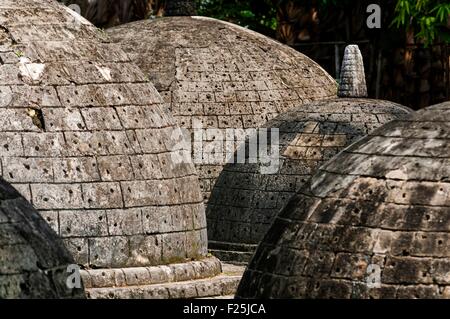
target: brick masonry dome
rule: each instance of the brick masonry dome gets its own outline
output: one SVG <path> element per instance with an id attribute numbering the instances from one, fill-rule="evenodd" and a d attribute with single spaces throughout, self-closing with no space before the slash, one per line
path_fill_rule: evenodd
<path id="1" fill-rule="evenodd" d="M 347 146 L 388 122 L 392 120 L 405 118 L 410 112 L 408 108 L 392 102 L 377 100 L 354 98 L 339 98 L 306 104 L 284 113 L 271 120 L 264 126 L 270 129 L 279 128 L 279 162 L 275 171 L 267 175 L 263 169 L 264 163 L 249 163 L 248 157 L 243 164 L 227 164 L 220 175 L 207 205 L 207 212 L 209 245 L 215 255 L 224 260 L 243 263 L 248 261 L 278 212 L 283 208 L 299 188 L 314 174 L 316 169 Z"/>
<path id="2" fill-rule="evenodd" d="M 181 127 L 191 129 L 199 122 L 203 128 L 257 128 L 280 113 L 310 101 L 336 97 L 337 91 L 336 82 L 320 66 L 304 55 L 271 39 L 249 30 L 232 24 L 214 19 L 201 17 L 165 17 L 131 23 L 107 30 L 113 41 L 120 42 L 123 48 L 153 82 Z M 210 192 L 225 163 L 224 159 L 222 163 L 206 162 L 196 163 L 205 200 L 209 198 Z M 206 135 L 204 141 L 210 141 Z"/>
<path id="3" fill-rule="evenodd" d="M 176 164 L 180 153 L 172 134 L 180 131 L 172 117 L 163 109 L 161 97 L 144 75 L 115 44 L 109 43 L 104 34 L 68 8 L 49 0 L 5 0 L 0 2 L 0 96 L 0 156 L 2 176 L 32 203 L 62 238 L 78 263 L 88 268 L 114 268 L 158 265 L 200 258 L 206 255 L 206 223 L 200 188 L 192 163 Z"/>
<path id="4" fill-rule="evenodd" d="M 367 137 L 346 149 L 331 161 L 324 165 L 279 214 L 258 249 L 240 284 L 238 292 L 239 297 L 294 298 L 450 298 L 450 128 L 450 101 L 415 113 L 404 119 L 396 120 L 373 132 Z"/>
<path id="5" fill-rule="evenodd" d="M 74 263 L 73 259 L 60 239 L 32 206 L 13 188 L 0 177 L 0 299 L 21 298 L 84 298 L 84 289 L 70 289 L 65 285 L 68 277 L 67 269 L 69 265 Z"/>

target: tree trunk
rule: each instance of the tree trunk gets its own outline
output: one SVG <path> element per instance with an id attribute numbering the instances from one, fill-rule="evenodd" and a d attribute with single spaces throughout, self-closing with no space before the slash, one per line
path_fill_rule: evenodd
<path id="1" fill-rule="evenodd" d="M 194 0 L 166 0 L 165 12 L 165 16 L 192 16 L 197 15 L 197 10 L 196 1 Z"/>
<path id="2" fill-rule="evenodd" d="M 81 12 L 82 15 L 98 27 L 106 28 L 138 20 L 145 19 L 149 13 L 154 14 L 158 14 L 158 7 L 161 1 L 155 0 L 60 0 L 65 4 L 75 4 L 80 6 Z"/>

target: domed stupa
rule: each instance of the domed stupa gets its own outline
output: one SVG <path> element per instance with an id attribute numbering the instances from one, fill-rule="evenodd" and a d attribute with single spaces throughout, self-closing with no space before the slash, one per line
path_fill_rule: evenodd
<path id="1" fill-rule="evenodd" d="M 71 271 L 70 265 L 74 264 L 73 259 L 60 239 L 32 206 L 9 184 L 0 177 L 0 299 L 84 298 L 84 290 L 80 281 L 80 287 L 71 289 L 67 284 Z"/>
<path id="2" fill-rule="evenodd" d="M 303 54 L 253 31 L 225 22 L 210 18 L 194 16 L 171 16 L 129 23 L 107 30 L 113 41 L 120 43 L 122 47 L 154 84 L 165 100 L 165 107 L 171 111 L 181 127 L 187 129 L 186 135 L 191 135 L 192 153 L 199 175 L 205 201 L 209 198 L 211 190 L 230 155 L 234 154 L 235 148 L 228 152 L 227 144 L 224 140 L 230 129 L 234 131 L 259 127 L 275 116 L 297 106 L 312 101 L 336 97 L 337 86 L 335 80 L 317 64 Z M 237 131 L 235 135 L 235 144 L 239 145 L 243 141 Z"/>
<path id="3" fill-rule="evenodd" d="M 450 101 L 436 106 L 421 110 L 403 119 L 396 120 L 373 132 L 367 137 L 349 147 L 323 166 L 279 214 L 255 254 L 240 284 L 237 296 L 250 298 L 450 298 L 450 125 Z"/>
<path id="4" fill-rule="evenodd" d="M 181 160 L 184 151 L 179 145 L 180 130 L 169 113 L 164 110 L 162 98 L 140 70 L 117 45 L 108 41 L 106 35 L 70 9 L 52 0 L 5 0 L 0 3 L 2 26 L 0 30 L 0 51 L 1 67 L 0 88 L 1 102 L 0 149 L 1 175 L 29 200 L 62 238 L 78 264 L 86 269 L 82 273 L 89 297 L 171 297 L 184 296 L 176 282 L 213 277 L 221 272 L 221 265 L 217 259 L 207 256 L 207 238 L 204 206 L 194 166 L 191 162 Z M 171 282 L 171 287 L 158 285 Z"/>
<path id="5" fill-rule="evenodd" d="M 275 147 L 277 153 L 272 155 L 276 159 L 268 163 L 261 157 L 255 162 L 252 157 L 247 157 L 244 163 L 234 163 L 226 165 L 213 189 L 207 209 L 209 247 L 216 256 L 223 260 L 235 263 L 247 263 L 278 212 L 283 208 L 294 194 L 314 173 L 316 169 L 347 146 L 391 120 L 405 118 L 411 110 L 393 102 L 363 98 L 367 93 L 362 56 L 357 46 L 351 45 L 346 48 L 342 69 L 339 94 L 342 98 L 308 103 L 287 111 L 271 120 L 263 126 L 269 131 L 279 134 L 279 140 L 268 140 L 269 148 Z M 246 144 L 246 152 L 248 156 L 249 148 Z M 268 169 L 267 164 L 273 168 Z"/>

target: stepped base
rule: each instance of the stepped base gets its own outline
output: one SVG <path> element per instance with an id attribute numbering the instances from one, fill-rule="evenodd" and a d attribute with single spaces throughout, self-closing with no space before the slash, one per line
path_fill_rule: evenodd
<path id="1" fill-rule="evenodd" d="M 210 249 L 209 251 L 210 253 L 218 258 L 223 261 L 231 264 L 245 266 L 250 262 L 251 258 L 253 255 L 253 253 L 242 252 L 238 251 L 229 251 Z"/>
<path id="2" fill-rule="evenodd" d="M 209 244 L 209 252 L 218 258 L 223 262 L 238 265 L 248 265 L 258 245 L 250 244 L 240 244 L 224 242 L 210 241 Z"/>
<path id="3" fill-rule="evenodd" d="M 188 299 L 192 298 L 229 297 L 234 295 L 245 268 L 228 265 L 222 265 L 216 257 L 211 257 L 200 261 L 194 261 L 181 264 L 173 264 L 165 266 L 145 267 L 114 269 L 86 270 L 81 272 L 86 290 L 86 295 L 91 299 Z"/>
<path id="4" fill-rule="evenodd" d="M 98 288 L 87 289 L 88 298 L 93 299 L 182 299 L 205 298 L 215 298 L 223 296 L 234 296 L 241 278 L 240 276 L 228 276 L 220 275 L 212 278 L 181 282 L 151 285 L 128 287 Z"/>

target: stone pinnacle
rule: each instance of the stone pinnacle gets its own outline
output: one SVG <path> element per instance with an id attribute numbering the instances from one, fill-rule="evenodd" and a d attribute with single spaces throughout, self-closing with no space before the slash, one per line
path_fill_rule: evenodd
<path id="1" fill-rule="evenodd" d="M 351 97 L 355 98 L 368 96 L 366 84 L 364 67 L 362 55 L 357 45 L 348 45 L 345 50 L 344 56 L 341 69 L 340 82 L 338 93 L 338 97 Z"/>

